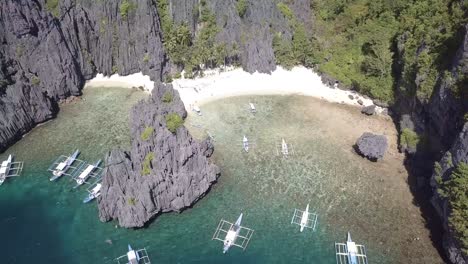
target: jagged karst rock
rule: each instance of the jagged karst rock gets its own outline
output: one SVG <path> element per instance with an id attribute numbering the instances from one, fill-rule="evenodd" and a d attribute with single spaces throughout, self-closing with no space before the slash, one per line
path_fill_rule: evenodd
<path id="1" fill-rule="evenodd" d="M 155 81 L 162 80 L 163 76 L 169 72 L 171 66 L 163 46 L 159 14 L 154 0 L 133 0 L 134 6 L 124 18 L 119 8 L 122 1 L 85 1 L 61 0 L 54 12 L 46 11 L 46 0 L 6 0 L 0 2 L 0 40 L 0 129 L 0 152 L 13 143 L 37 124 L 54 117 L 58 111 L 57 102 L 70 96 L 79 96 L 86 80 L 93 78 L 97 73 L 126 75 L 141 71 Z M 244 69 L 249 72 L 271 72 L 276 66 L 272 45 L 273 35 L 280 32 L 285 38 L 291 39 L 293 32 L 287 20 L 277 7 L 276 2 L 267 0 L 249 1 L 246 13 L 243 18 L 239 17 L 236 8 L 236 1 L 224 1 L 206 0 L 208 7 L 215 12 L 219 32 L 215 41 L 228 45 L 237 44 L 240 61 Z M 176 23 L 186 22 L 194 35 L 201 28 L 198 14 L 199 0 L 170 0 L 172 17 Z M 293 1 L 290 6 L 296 17 L 308 30 L 312 29 L 310 2 L 306 0 Z M 22 109 L 17 112 L 10 109 Z"/>
<path id="2" fill-rule="evenodd" d="M 446 152 L 439 163 L 441 169 L 438 175 L 435 171 L 431 178 L 430 183 L 433 189 L 433 195 L 431 199 L 431 203 L 442 220 L 443 227 L 444 229 L 443 244 L 448 256 L 452 263 L 463 264 L 468 264 L 468 256 L 464 256 L 460 248 L 460 244 L 455 238 L 453 232 L 449 227 L 450 208 L 447 199 L 441 196 L 437 190 L 440 187 L 437 180 L 437 177 L 441 177 L 445 182 L 451 177 L 451 173 L 461 162 L 468 163 L 468 123 L 466 123 L 450 150 Z"/>
<path id="3" fill-rule="evenodd" d="M 382 159 L 388 147 L 387 138 L 383 135 L 377 135 L 367 132 L 366 132 L 357 140 L 355 148 L 358 153 L 372 161 L 376 161 Z"/>
<path id="4" fill-rule="evenodd" d="M 376 105 L 368 105 L 370 106 L 366 106 L 361 109 L 361 113 L 368 115 L 374 115 L 376 111 Z"/>
<path id="5" fill-rule="evenodd" d="M 165 115 L 175 113 L 185 118 L 187 114 L 177 92 L 169 85 L 157 84 L 149 100 L 139 102 L 131 111 L 132 151 L 112 150 L 106 158 L 107 167 L 104 172 L 102 195 L 98 200 L 99 216 L 102 222 L 117 219 L 122 227 L 141 227 L 157 214 L 172 211 L 180 211 L 190 206 L 200 199 L 217 179 L 220 172 L 219 168 L 208 160 L 214 149 L 212 142 L 208 139 L 202 142 L 193 139 L 186 128 L 182 126 L 178 128 L 176 133 L 170 132 L 166 127 Z M 170 93 L 174 96 L 171 103 L 164 103 L 161 99 L 165 93 Z M 142 138 L 143 131 L 149 127 L 154 129 L 149 138 Z M 148 166 L 148 172 L 145 172 L 144 166 Z M 154 157 L 146 162 L 150 155 Z"/>

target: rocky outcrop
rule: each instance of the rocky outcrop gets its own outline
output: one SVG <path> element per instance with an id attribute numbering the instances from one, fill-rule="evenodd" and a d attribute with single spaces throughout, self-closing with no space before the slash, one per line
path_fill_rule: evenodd
<path id="1" fill-rule="evenodd" d="M 102 221 L 117 219 L 122 227 L 141 227 L 157 214 L 172 211 L 179 212 L 192 205 L 203 196 L 217 179 L 220 173 L 219 168 L 208 160 L 213 152 L 213 143 L 208 139 L 200 143 L 193 139 L 185 127 L 181 125 L 174 134 L 166 128 L 166 115 L 175 113 L 184 118 L 187 114 L 177 92 L 172 89 L 171 85 L 157 84 L 149 100 L 139 102 L 131 111 L 131 121 L 132 147 L 131 151 L 114 150 L 107 154 L 101 196 L 98 200 L 99 216 Z M 161 98 L 166 93 L 171 94 L 173 99 L 170 103 L 162 102 Z M 143 137 L 145 129 L 147 134 Z"/>
<path id="2" fill-rule="evenodd" d="M 361 109 L 361 113 L 365 114 L 366 115 L 374 115 L 376 111 L 376 105 L 368 105 L 370 106 L 366 106 Z"/>
<path id="3" fill-rule="evenodd" d="M 421 100 L 416 97 L 407 97 L 404 92 L 398 93 L 401 95 L 393 109 L 398 116 L 399 126 L 401 130 L 406 128 L 417 133 L 423 142 L 416 148 L 402 148 L 409 156 L 411 168 L 426 185 L 431 184 L 432 188 L 432 194 L 427 195 L 435 209 L 435 213 L 441 220 L 443 227 L 443 246 L 448 257 L 452 263 L 461 264 L 467 264 L 466 256 L 462 257 L 460 249 L 447 223 L 450 211 L 445 200 L 438 195 L 437 190 L 436 173 L 432 173 L 434 161 L 439 161 L 443 169 L 442 175 L 446 181 L 451 175 L 452 166 L 447 166 L 453 159 L 453 166 L 464 159 L 467 149 L 465 134 L 466 128 L 463 115 L 468 112 L 468 93 L 462 91 L 468 84 L 468 25 L 465 25 L 461 33 L 460 43 L 454 57 L 446 60 L 451 62 L 445 75 L 440 75 L 434 91 L 429 100 Z M 398 44 L 398 54 L 404 54 L 405 34 L 402 35 Z M 415 76 L 416 86 L 421 80 L 422 76 Z M 458 88 L 462 88 L 461 93 L 457 94 Z M 400 80 L 398 85 L 403 85 L 404 81 Z M 441 158 L 439 153 L 445 153 Z"/>
<path id="4" fill-rule="evenodd" d="M 373 161 L 377 161 L 383 158 L 386 151 L 388 147 L 387 138 L 382 135 L 377 135 L 367 132 L 366 132 L 357 140 L 355 148 L 358 153 L 363 156 Z"/>
<path id="5" fill-rule="evenodd" d="M 441 187 L 438 184 L 437 177 L 441 177 L 441 179 L 445 181 L 449 179 L 453 170 L 462 162 L 468 163 L 468 123 L 466 123 L 462 131 L 457 138 L 450 150 L 446 152 L 440 162 L 440 171 L 435 171 L 433 176 L 431 179 L 431 184 L 434 194 L 431 201 L 438 214 L 442 218 L 443 226 L 445 231 L 443 239 L 443 244 L 449 258 L 453 263 L 462 264 L 468 264 L 468 256 L 464 256 L 461 251 L 458 241 L 454 238 L 453 231 L 449 228 L 448 221 L 451 213 L 447 199 L 439 195 L 437 189 Z"/>
<path id="6" fill-rule="evenodd" d="M 72 95 L 80 95 L 84 82 L 99 73 L 106 75 L 117 73 L 125 75 L 141 71 L 157 82 L 170 70 L 168 58 L 163 47 L 159 13 L 154 0 L 130 0 L 131 6 L 126 10 L 121 9 L 121 1 L 87 1 L 65 0 L 58 1 L 58 6 L 47 5 L 45 0 L 5 0 L 0 3 L 0 153 L 37 124 L 54 117 L 58 111 L 57 101 Z M 288 21 L 278 9 L 275 1 L 263 0 L 249 1 L 245 15 L 241 18 L 237 12 L 236 1 L 222 1 L 206 0 L 208 7 L 214 11 L 218 28 L 217 41 L 229 45 L 236 44 L 240 53 L 240 61 L 245 70 L 252 72 L 270 72 L 276 68 L 272 44 L 273 34 L 280 33 L 285 37 L 291 39 L 292 33 Z M 173 20 L 177 23 L 186 22 L 195 36 L 202 25 L 198 12 L 199 0 L 168 0 Z M 310 0 L 293 1 L 290 6 L 297 20 L 305 24 L 307 29 L 311 28 Z"/>
<path id="7" fill-rule="evenodd" d="M 156 6 L 151 0 L 139 0 L 125 19 L 119 11 L 119 1 L 84 1 L 62 0 L 56 9 L 47 11 L 45 1 L 7 0 L 0 3 L 0 152 L 37 124 L 55 116 L 58 110 L 57 101 L 72 95 L 79 95 L 86 80 L 92 78 L 98 71 L 108 75 L 114 72 L 124 75 L 141 71 L 158 81 L 164 72 L 165 58 Z"/>

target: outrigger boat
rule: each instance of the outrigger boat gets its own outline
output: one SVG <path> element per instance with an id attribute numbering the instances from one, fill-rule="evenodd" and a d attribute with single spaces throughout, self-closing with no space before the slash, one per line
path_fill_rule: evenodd
<path id="1" fill-rule="evenodd" d="M 284 138 L 282 138 L 281 147 L 281 151 L 284 156 L 287 156 L 289 153 L 288 146 Z"/>
<path id="2" fill-rule="evenodd" d="M 283 139 L 282 137 L 280 141 L 276 143 L 276 152 L 278 156 L 282 155 L 285 158 L 290 157 L 288 156 L 294 155 L 294 149 L 292 145 L 293 144 L 288 144 L 284 138 Z"/>
<path id="3" fill-rule="evenodd" d="M 242 212 L 234 224 L 228 222 L 224 220 L 221 220 L 214 234 L 212 239 L 215 239 L 223 242 L 223 253 L 226 253 L 232 246 L 236 246 L 245 249 L 249 242 L 254 231 L 251 229 L 243 227 L 241 225 L 243 215 Z M 223 234 L 226 234 L 223 239 Z"/>
<path id="4" fill-rule="evenodd" d="M 128 246 L 128 251 L 126 255 L 121 256 L 116 259 L 118 263 L 122 263 L 131 264 L 150 264 L 150 262 L 146 249 L 134 250 L 132 248 L 129 244 Z"/>
<path id="5" fill-rule="evenodd" d="M 243 136 L 242 145 L 245 152 L 249 152 L 249 142 L 246 136 L 245 135 Z"/>
<path id="6" fill-rule="evenodd" d="M 6 178 L 11 177 L 19 176 L 23 168 L 23 162 L 14 162 L 13 160 L 13 156 L 9 155 L 7 159 L 0 164 L 0 185 L 1 185 L 5 182 Z"/>
<path id="7" fill-rule="evenodd" d="M 68 157 L 65 161 L 59 163 L 57 166 L 53 171 L 53 177 L 50 178 L 50 181 L 54 181 L 62 176 L 68 169 L 73 163 L 76 159 L 79 154 L 80 154 L 79 150 L 76 150 L 73 154 Z"/>
<path id="8" fill-rule="evenodd" d="M 12 160 L 12 155 L 9 155 L 8 159 L 2 162 L 0 168 L 0 185 L 3 184 L 3 183 L 7 177 L 11 166 Z"/>
<path id="9" fill-rule="evenodd" d="M 305 211 L 300 211 L 302 210 L 295 209 L 295 211 L 292 218 L 291 224 L 296 224 L 300 226 L 300 232 L 301 232 L 306 228 L 311 228 L 314 232 L 316 227 L 318 216 L 316 213 L 310 213 L 309 210 L 309 204 L 307 204 Z"/>
<path id="10" fill-rule="evenodd" d="M 92 187 L 89 191 L 88 189 L 89 194 L 88 195 L 83 201 L 83 203 L 87 203 L 93 200 L 101 195 L 101 190 L 102 184 L 100 183 L 98 183 L 94 185 L 94 186 L 95 187 L 91 186 Z"/>
<path id="11" fill-rule="evenodd" d="M 99 165 L 101 162 L 101 160 L 99 160 L 93 165 L 89 164 L 86 168 L 86 169 L 81 172 L 80 174 L 76 179 L 77 185 L 73 188 L 76 188 L 80 186 L 85 183 L 95 169 L 99 167 Z"/>
<path id="12" fill-rule="evenodd" d="M 337 264 L 368 264 L 367 259 L 365 247 L 363 245 L 359 245 L 352 241 L 350 233 L 348 231 L 346 244 L 344 243 L 335 243 L 336 254 Z"/>
<path id="13" fill-rule="evenodd" d="M 254 104 L 250 102 L 249 101 L 250 112 L 254 114 L 254 113 L 258 112 L 257 111 Z"/>

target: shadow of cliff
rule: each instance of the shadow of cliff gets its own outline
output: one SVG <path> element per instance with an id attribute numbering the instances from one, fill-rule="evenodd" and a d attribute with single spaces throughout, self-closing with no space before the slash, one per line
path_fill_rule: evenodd
<path id="1" fill-rule="evenodd" d="M 417 147 L 417 152 L 413 155 L 407 154 L 404 164 L 409 176 L 407 180 L 411 192 L 413 195 L 413 204 L 417 206 L 425 222 L 425 226 L 430 232 L 430 238 L 434 246 L 445 263 L 450 263 L 443 246 L 443 237 L 444 231 L 442 222 L 431 203 L 431 199 L 433 195 L 433 191 L 430 185 L 430 181 L 433 171 L 433 165 L 437 158 L 435 154 L 427 151 L 425 151 L 424 143 L 419 143 Z"/>

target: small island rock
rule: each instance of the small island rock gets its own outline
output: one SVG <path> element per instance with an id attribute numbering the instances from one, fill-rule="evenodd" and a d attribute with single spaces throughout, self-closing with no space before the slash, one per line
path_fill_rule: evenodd
<path id="1" fill-rule="evenodd" d="M 355 148 L 358 153 L 363 156 L 370 160 L 375 161 L 382 159 L 388 147 L 387 138 L 383 135 L 377 135 L 367 132 L 366 132 L 357 140 Z"/>

